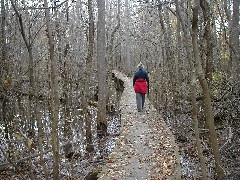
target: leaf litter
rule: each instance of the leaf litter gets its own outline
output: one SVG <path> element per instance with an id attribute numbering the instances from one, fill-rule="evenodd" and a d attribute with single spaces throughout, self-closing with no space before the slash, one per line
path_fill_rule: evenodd
<path id="1" fill-rule="evenodd" d="M 122 127 L 120 135 L 115 147 L 110 155 L 109 155 L 107 163 L 103 168 L 98 177 L 105 180 L 108 179 L 180 179 L 181 175 L 181 170 L 177 153 L 178 153 L 174 141 L 173 136 L 163 120 L 150 103 L 147 98 L 144 112 L 137 112 L 135 103 L 135 94 L 132 87 L 130 79 L 121 74 L 122 73 L 115 72 L 116 76 L 124 81 L 125 89 L 122 95 L 120 103 Z"/>

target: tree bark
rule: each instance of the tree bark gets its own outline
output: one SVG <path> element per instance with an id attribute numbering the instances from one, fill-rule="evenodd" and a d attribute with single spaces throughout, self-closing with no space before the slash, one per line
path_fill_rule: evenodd
<path id="1" fill-rule="evenodd" d="M 0 78 L 1 76 L 0 85 L 0 106 L 2 114 L 0 121 L 3 122 L 4 122 L 5 128 L 5 136 L 8 140 L 9 136 L 9 120 L 8 115 L 11 114 L 10 109 L 8 106 L 9 99 L 7 95 L 8 88 L 7 78 L 9 77 L 8 66 L 6 58 L 6 30 L 5 32 L 6 26 L 6 15 L 5 4 L 5 0 L 1 0 L 1 53 L 0 72 Z"/>
<path id="2" fill-rule="evenodd" d="M 44 133 L 42 120 L 41 118 L 40 105 L 39 100 L 40 99 L 36 98 L 36 115 L 38 130 L 38 144 L 40 160 L 40 163 L 43 169 L 43 172 L 46 180 L 48 180 L 48 173 L 46 165 L 44 159 L 44 148 L 43 137 Z"/>
<path id="3" fill-rule="evenodd" d="M 206 169 L 206 162 L 203 155 L 202 150 L 201 144 L 199 136 L 199 132 L 198 121 L 197 113 L 196 96 L 196 74 L 195 67 L 192 61 L 192 52 L 190 48 L 191 46 L 188 36 L 187 32 L 186 25 L 182 17 L 178 0 L 175 0 L 177 16 L 182 26 L 184 38 L 184 45 L 187 53 L 187 57 L 190 67 L 191 73 L 190 71 L 191 81 L 190 87 L 191 91 L 191 96 L 192 112 L 192 116 L 194 128 L 195 135 L 196 141 L 196 145 L 200 162 L 202 172 L 202 176 L 204 180 L 208 179 Z"/>
<path id="4" fill-rule="evenodd" d="M 111 68 L 117 68 L 115 67 L 114 66 L 115 63 L 113 61 L 113 48 L 114 38 L 117 31 L 120 27 L 120 6 L 121 0 L 118 0 L 118 9 L 116 17 L 117 23 L 117 24 L 114 28 L 110 36 L 110 39 L 108 47 L 108 63 L 111 63 Z"/>
<path id="5" fill-rule="evenodd" d="M 171 34 L 169 18 L 169 12 L 167 12 L 168 10 L 163 9 L 161 2 L 159 0 L 159 4 L 158 9 L 160 23 L 163 34 L 163 38 L 165 39 L 164 43 L 165 49 L 166 61 L 165 63 L 167 68 L 166 69 L 168 82 L 167 83 L 166 91 L 170 90 L 171 95 L 166 97 L 165 109 L 167 110 L 167 108 L 169 101 L 172 101 L 173 103 L 174 108 L 175 108 L 176 98 L 175 94 L 176 94 L 175 88 L 174 75 L 175 75 L 174 72 L 170 72 L 174 67 L 174 63 L 171 62 L 173 58 L 174 60 L 173 54 L 175 53 L 173 53 L 171 45 L 173 44 L 171 38 Z M 166 18 L 163 17 L 163 12 L 166 16 Z M 166 26 L 165 23 L 164 23 L 166 20 Z"/>
<path id="6" fill-rule="evenodd" d="M 230 47 L 231 58 L 230 62 L 232 71 L 232 75 L 233 75 L 235 81 L 239 81 L 240 79 L 240 67 L 239 69 L 240 61 L 239 40 L 239 12 L 240 0 L 233 0 L 233 11 L 231 27 L 230 36 L 230 43 L 229 41 Z"/>
<path id="7" fill-rule="evenodd" d="M 97 123 L 98 129 L 101 133 L 106 134 L 107 132 L 106 110 L 106 53 L 105 32 L 105 0 L 97 0 L 98 10 L 98 14 L 97 33 L 97 63 L 98 69 L 97 67 L 98 73 L 97 71 L 98 77 L 98 106 Z"/>
<path id="8" fill-rule="evenodd" d="M 33 68 L 34 64 L 32 47 L 32 43 L 30 35 L 27 39 L 26 31 L 25 33 L 24 23 L 22 17 L 22 16 L 17 9 L 17 8 L 13 0 L 11 0 L 11 3 L 14 10 L 18 18 L 18 19 L 20 26 L 20 31 L 26 47 L 27 49 L 29 61 L 28 67 L 29 73 L 29 80 L 30 84 L 29 93 L 29 118 L 30 116 L 29 124 L 30 124 L 28 132 L 29 131 L 31 135 L 32 136 L 34 136 L 35 132 L 34 134 L 35 115 L 33 108 L 35 99 L 34 98 L 36 93 L 35 86 L 34 73 Z M 32 138 L 34 137 L 30 137 Z M 30 33 L 30 30 L 29 31 Z"/>
<path id="9" fill-rule="evenodd" d="M 86 78 L 84 85 L 84 98 L 83 102 L 85 119 L 86 127 L 86 140 L 87 146 L 86 144 L 86 149 L 88 152 L 92 152 L 94 149 L 92 139 L 92 131 L 91 127 L 92 119 L 90 114 L 88 111 L 88 101 L 90 97 L 90 88 L 92 72 L 92 66 L 94 47 L 94 26 L 93 7 L 93 2 L 92 0 L 88 0 L 88 11 L 89 19 L 88 26 L 89 24 L 88 31 L 88 51 L 86 64 L 85 73 L 85 80 Z"/>
<path id="10" fill-rule="evenodd" d="M 130 34 L 129 30 L 130 32 L 129 25 L 129 20 L 130 22 L 129 17 L 130 19 L 129 12 L 129 0 L 125 0 L 125 28 L 125 51 L 126 55 L 125 57 L 126 59 L 124 64 L 125 64 L 123 68 L 125 69 L 127 75 L 130 75 L 131 73 L 131 69 L 130 52 L 130 37 L 129 32 Z"/>
<path id="11" fill-rule="evenodd" d="M 215 163 L 216 172 L 218 179 L 224 179 L 225 177 L 224 172 L 221 166 L 221 158 L 218 145 L 217 134 L 215 129 L 214 120 L 211 102 L 210 92 L 207 81 L 204 75 L 203 68 L 202 69 L 200 54 L 198 44 L 198 12 L 200 5 L 200 1 L 198 0 L 194 0 L 193 10 L 192 31 L 192 38 L 193 50 L 196 66 L 197 75 L 200 83 L 203 90 L 204 102 L 204 111 L 206 119 L 206 121 L 209 131 L 209 137 L 211 146 L 213 150 L 213 152 Z"/>
<path id="12" fill-rule="evenodd" d="M 213 23 L 210 10 L 210 4 L 208 1 L 204 0 L 200 0 L 200 5 L 203 12 L 204 24 L 204 31 L 205 47 L 204 49 L 206 57 L 206 66 L 205 75 L 209 85 L 211 85 L 213 69 L 213 50 L 214 46 L 213 37 L 214 39 L 213 32 Z"/>
<path id="13" fill-rule="evenodd" d="M 59 103 L 58 85 L 57 76 L 57 63 L 54 54 L 54 42 L 52 33 L 52 29 L 50 23 L 50 14 L 47 0 L 44 0 L 45 14 L 47 30 L 47 34 L 50 51 L 51 72 L 51 118 L 52 116 L 51 125 L 52 144 L 53 160 L 53 179 L 59 179 L 59 165 L 60 161 L 59 148 L 58 126 Z"/>

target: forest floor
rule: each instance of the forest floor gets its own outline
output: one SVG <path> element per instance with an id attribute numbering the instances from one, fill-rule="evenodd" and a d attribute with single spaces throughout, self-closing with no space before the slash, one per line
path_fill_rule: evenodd
<path id="1" fill-rule="evenodd" d="M 132 81 L 124 75 L 118 72 L 114 72 L 115 76 L 124 81 L 124 90 L 120 101 L 121 119 L 122 128 L 115 147 L 106 160 L 106 164 L 98 175 L 99 179 L 129 179 L 181 179 L 181 171 L 180 160 L 178 152 L 178 147 L 171 132 L 160 115 L 152 105 L 151 105 L 147 97 L 146 99 L 145 107 L 143 112 L 137 112 L 135 100 L 135 94 L 132 85 Z"/>
<path id="2" fill-rule="evenodd" d="M 196 179 L 202 179 L 201 174 L 197 151 L 194 144 L 195 140 L 190 111 L 191 108 L 190 103 L 182 102 L 184 108 L 175 116 L 171 115 L 172 110 L 170 105 L 165 109 L 160 103 L 157 111 L 146 97 L 145 108 L 143 112 L 137 112 L 135 96 L 132 85 L 132 80 L 119 72 L 114 72 L 115 78 L 120 79 L 124 82 L 124 91 L 121 86 L 117 91 L 121 91 L 120 102 L 117 100 L 118 104 L 116 110 L 108 116 L 108 135 L 98 139 L 97 132 L 93 130 L 94 152 L 88 154 L 84 148 L 84 140 L 77 136 L 74 142 L 74 150 L 75 156 L 71 158 L 66 158 L 62 149 L 61 152 L 61 170 L 59 179 L 86 180 L 100 179 L 128 180 L 135 179 L 183 179 L 187 180 Z M 233 180 L 240 179 L 240 145 L 239 141 L 240 131 L 240 122 L 237 118 L 232 120 L 232 124 L 223 119 L 216 121 L 216 127 L 219 138 L 220 150 L 223 162 L 223 167 L 226 173 L 226 179 Z M 21 160 L 5 162 L 3 163 L 8 165 L 4 168 L 0 169 L 0 179 L 6 180 L 29 179 L 29 172 L 28 157 Z M 204 120 L 200 119 L 201 140 L 204 148 L 203 151 L 206 161 L 207 169 L 210 179 L 214 179 L 214 163 L 213 158 L 209 144 L 207 131 L 204 127 Z M 34 155 L 32 159 L 34 166 L 34 179 L 44 179 L 42 168 L 39 163 L 39 157 Z M 51 177 L 52 155 L 51 150 L 46 146 L 45 160 L 49 170 L 49 177 Z M 38 154 L 38 149 L 32 149 L 31 154 Z M 93 129 L 96 129 L 96 120 L 93 119 Z M 96 117 L 96 107 L 93 111 L 92 117 Z M 3 140 L 1 140 L 2 146 L 3 148 Z"/>

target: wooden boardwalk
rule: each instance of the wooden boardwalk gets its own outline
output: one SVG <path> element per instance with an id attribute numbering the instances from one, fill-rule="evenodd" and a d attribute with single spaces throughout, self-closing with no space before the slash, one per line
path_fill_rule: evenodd
<path id="1" fill-rule="evenodd" d="M 98 179 L 106 180 L 111 179 L 117 180 L 160 179 L 181 179 L 181 171 L 178 151 L 178 147 L 175 143 L 174 138 L 164 121 L 153 106 L 152 106 L 146 97 L 146 103 L 144 111 L 139 113 L 136 108 L 135 95 L 132 84 L 132 80 L 120 72 L 114 71 L 116 77 L 124 82 L 124 90 L 121 97 L 120 103 L 122 127 L 120 135 L 115 148 L 108 157 L 107 163 L 99 174 Z"/>

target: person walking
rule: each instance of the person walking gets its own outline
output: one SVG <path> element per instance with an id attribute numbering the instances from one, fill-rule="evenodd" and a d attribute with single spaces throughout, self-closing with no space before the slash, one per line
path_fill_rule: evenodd
<path id="1" fill-rule="evenodd" d="M 141 112 L 143 110 L 145 101 L 145 93 L 146 95 L 149 91 L 149 80 L 148 73 L 142 69 L 144 68 L 144 67 L 142 63 L 139 63 L 138 66 L 138 71 L 136 71 L 133 78 L 133 82 L 134 90 L 136 94 L 136 101 L 138 112 Z"/>

